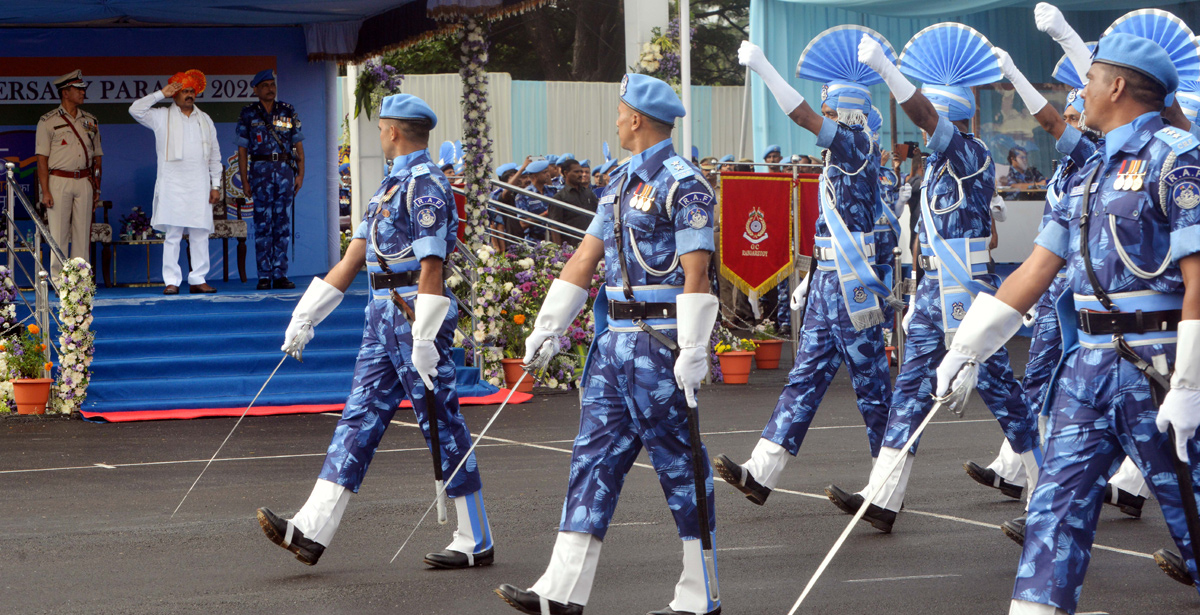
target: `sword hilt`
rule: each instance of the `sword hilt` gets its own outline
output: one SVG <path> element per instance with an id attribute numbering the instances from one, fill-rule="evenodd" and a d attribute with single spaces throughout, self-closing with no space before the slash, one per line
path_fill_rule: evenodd
<path id="1" fill-rule="evenodd" d="M 933 395 L 935 403 L 948 407 L 958 418 L 962 418 L 965 413 L 966 401 L 974 384 L 969 378 L 956 386 L 954 385 L 966 371 L 978 368 L 978 363 L 974 360 L 967 360 L 958 370 L 951 379 L 945 394 L 941 396 Z"/>
<path id="2" fill-rule="evenodd" d="M 307 322 L 302 325 L 300 330 L 289 345 L 285 351 L 286 354 L 293 357 L 298 361 L 303 362 L 302 356 L 304 347 L 307 342 L 300 341 L 306 332 L 311 332 L 314 328 L 311 322 Z"/>

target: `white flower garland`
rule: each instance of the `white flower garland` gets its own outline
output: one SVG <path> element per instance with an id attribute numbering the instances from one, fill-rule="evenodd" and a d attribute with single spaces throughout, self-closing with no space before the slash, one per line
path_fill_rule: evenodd
<path id="1" fill-rule="evenodd" d="M 14 301 L 16 297 L 16 289 L 11 270 L 4 266 L 0 266 L 0 334 L 16 325 L 16 310 Z M 15 411 L 15 404 L 10 372 L 7 362 L 7 352 L 0 352 L 0 413 Z"/>
<path id="2" fill-rule="evenodd" d="M 490 109 L 488 102 L 488 78 L 485 68 L 488 58 L 488 47 L 486 22 L 467 16 L 459 33 L 461 69 L 460 73 L 463 83 L 463 94 L 462 107 L 464 122 L 463 146 L 464 152 L 463 162 L 464 166 L 463 177 L 467 193 L 465 229 L 466 244 L 474 250 L 487 243 L 487 202 L 489 197 L 493 142 L 491 138 L 487 114 Z"/>
<path id="3" fill-rule="evenodd" d="M 91 267 L 83 258 L 74 258 L 64 264 L 59 281 L 60 300 L 59 315 L 60 326 L 59 345 L 59 371 L 52 393 L 50 405 L 50 412 L 69 414 L 79 410 L 84 402 L 91 373 L 89 368 L 93 359 L 95 334 L 90 329 L 93 319 L 92 309 L 95 290 Z"/>

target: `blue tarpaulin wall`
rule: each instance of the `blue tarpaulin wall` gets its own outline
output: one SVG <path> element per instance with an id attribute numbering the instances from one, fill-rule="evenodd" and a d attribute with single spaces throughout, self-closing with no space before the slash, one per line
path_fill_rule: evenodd
<path id="1" fill-rule="evenodd" d="M 925 27 L 944 21 L 961 22 L 983 33 L 995 45 L 1008 51 L 1016 64 L 1033 83 L 1050 83 L 1053 66 L 1063 54 L 1059 45 L 1036 28 L 1032 11 L 1036 2 L 1021 0 L 957 0 L 938 2 L 923 0 L 815 0 L 800 2 L 777 0 L 750 0 L 750 40 L 762 47 L 768 59 L 812 105 L 820 99 L 821 84 L 795 77 L 796 62 L 809 41 L 825 29 L 838 25 L 853 24 L 869 27 L 881 33 L 899 53 L 910 38 Z M 795 125 L 780 109 L 760 79 L 752 77 L 753 136 L 755 153 L 758 157 L 768 144 L 781 144 L 785 156 L 792 153 L 812 155 L 820 153 L 813 134 Z M 1113 21 L 1130 9 L 1156 7 L 1171 11 L 1193 26 L 1200 26 L 1200 3 L 1098 2 L 1079 0 L 1065 0 L 1055 3 L 1063 8 L 1066 18 L 1086 41 L 1095 41 Z M 892 143 L 890 96 L 885 85 L 871 87 L 872 100 L 884 116 L 882 143 Z M 923 143 L 919 132 L 898 107 L 896 142 L 913 141 Z M 1099 8 L 1105 10 L 1073 10 Z"/>
<path id="2" fill-rule="evenodd" d="M 333 153 L 326 149 L 327 118 L 326 66 L 307 61 L 304 31 L 299 27 L 265 28 L 114 28 L 6 29 L 0 40 L 0 157 L 17 160 L 26 189 L 34 185 L 33 130 L 39 117 L 59 105 L 57 95 L 44 84 L 74 68 L 83 68 L 85 77 L 92 81 L 84 108 L 98 116 L 104 154 L 103 198 L 114 203 L 110 218 L 115 235 L 121 232 L 120 219 L 137 205 L 148 212 L 151 207 L 156 169 L 154 134 L 128 116 L 129 97 L 161 87 L 172 73 L 195 68 L 207 73 L 209 88 L 196 102 L 215 122 L 223 159 L 235 154 L 234 127 L 240 108 L 253 99 L 246 80 L 264 67 L 277 69 L 280 100 L 293 104 L 301 117 L 305 141 L 306 169 L 304 185 L 296 197 L 295 250 L 289 273 L 300 276 L 324 273 L 329 267 L 327 207 L 337 207 L 328 201 L 326 168 Z M 143 247 L 116 247 L 117 282 L 146 281 L 146 256 Z M 160 281 L 161 247 L 151 249 L 150 279 Z M 251 284 L 255 283 L 253 225 L 251 220 L 247 271 Z M 210 279 L 220 275 L 221 241 L 210 244 L 213 262 Z M 229 261 L 236 258 L 231 239 Z M 237 270 L 230 262 L 231 278 Z"/>

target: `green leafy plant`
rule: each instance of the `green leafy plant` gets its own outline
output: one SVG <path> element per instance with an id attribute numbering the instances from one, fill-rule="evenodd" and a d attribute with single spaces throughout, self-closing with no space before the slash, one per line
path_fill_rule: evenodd
<path id="1" fill-rule="evenodd" d="M 34 379 L 43 377 L 44 371 L 48 371 L 53 367 L 52 363 L 44 361 L 44 352 L 46 348 L 39 336 L 40 330 L 36 324 L 31 324 L 25 327 L 11 331 L 0 344 L 0 350 L 6 353 L 7 364 L 11 377 L 18 379 Z"/>

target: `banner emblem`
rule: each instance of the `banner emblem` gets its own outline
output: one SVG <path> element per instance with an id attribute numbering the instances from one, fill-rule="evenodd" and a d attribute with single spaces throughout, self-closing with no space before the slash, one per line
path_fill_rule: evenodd
<path id="1" fill-rule="evenodd" d="M 755 207 L 751 209 L 748 215 L 745 232 L 743 237 L 756 246 L 768 238 L 765 215 L 760 208 Z"/>
<path id="2" fill-rule="evenodd" d="M 862 286 L 857 286 L 854 291 L 854 295 L 853 298 L 856 303 L 862 303 L 866 302 L 867 298 L 867 294 Z"/>

